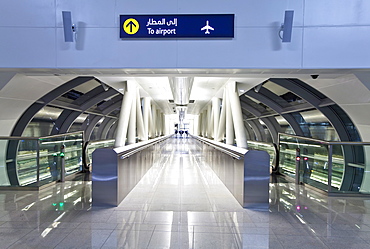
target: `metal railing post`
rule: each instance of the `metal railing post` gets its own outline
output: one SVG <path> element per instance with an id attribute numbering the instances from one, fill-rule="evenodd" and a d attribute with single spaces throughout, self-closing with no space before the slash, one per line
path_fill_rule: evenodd
<path id="1" fill-rule="evenodd" d="M 300 149 L 298 148 L 296 148 L 296 152 L 295 165 L 295 184 L 300 184 Z"/>
<path id="2" fill-rule="evenodd" d="M 37 174 L 36 178 L 37 176 L 36 182 L 37 180 L 37 186 L 40 187 L 40 141 L 38 138 L 37 142 L 36 147 L 37 152 L 36 150 L 36 158 L 37 170 Z"/>
<path id="3" fill-rule="evenodd" d="M 331 191 L 332 179 L 332 158 L 333 150 L 333 146 L 334 145 L 330 144 L 328 146 L 328 193 L 332 192 Z"/>
<path id="4" fill-rule="evenodd" d="M 60 181 L 63 182 L 65 181 L 65 147 L 63 144 L 61 147 L 61 154 L 60 152 L 61 160 L 61 177 Z"/>

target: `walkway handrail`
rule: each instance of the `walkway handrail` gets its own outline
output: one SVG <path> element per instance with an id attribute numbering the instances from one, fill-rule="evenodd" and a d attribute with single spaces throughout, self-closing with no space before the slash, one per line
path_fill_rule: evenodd
<path id="1" fill-rule="evenodd" d="M 190 136 L 212 147 L 220 151 L 233 157 L 234 158 L 239 160 L 242 156 L 243 157 L 248 150 L 243 148 L 236 147 L 212 140 L 203 137 L 195 136 L 190 134 Z"/>
<path id="2" fill-rule="evenodd" d="M 370 145 L 370 142 L 359 142 L 341 141 L 327 141 L 318 139 L 310 138 L 307 137 L 294 135 L 290 134 L 282 133 L 278 133 L 278 134 L 280 138 L 280 135 L 284 136 L 288 136 L 294 138 L 303 139 L 301 140 L 306 140 L 323 144 L 328 145 Z"/>
<path id="3" fill-rule="evenodd" d="M 77 131 L 79 132 L 75 132 L 59 134 L 48 136 L 35 137 L 15 136 L 0 136 L 0 140 L 36 140 L 50 138 L 59 137 L 64 136 L 75 135 L 83 133 L 83 131 Z"/>
<path id="4" fill-rule="evenodd" d="M 120 147 L 114 148 L 114 149 L 118 156 L 122 159 L 127 158 L 134 154 L 139 152 L 155 144 L 167 139 L 172 136 L 173 136 L 173 134 L 169 134 L 171 135 L 163 136 L 159 137 L 145 141 L 142 141 L 134 144 L 123 146 L 125 147 Z"/>

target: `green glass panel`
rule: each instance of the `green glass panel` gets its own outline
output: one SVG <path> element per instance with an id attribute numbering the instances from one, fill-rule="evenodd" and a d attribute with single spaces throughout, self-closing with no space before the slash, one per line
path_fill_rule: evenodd
<path id="1" fill-rule="evenodd" d="M 307 184 L 325 191 L 328 191 L 328 166 L 328 145 L 323 143 L 302 138 L 293 137 L 286 135 L 280 135 L 279 152 L 279 165 L 281 173 L 282 173 L 295 178 L 295 170 L 297 165 L 299 169 L 299 182 Z M 331 186 L 333 190 L 340 188 L 344 171 L 344 160 L 341 145 L 333 147 Z M 299 158 L 297 158 L 297 149 L 299 149 Z"/>
<path id="2" fill-rule="evenodd" d="M 16 161 L 16 168 L 19 184 L 21 186 L 33 185 L 37 183 L 37 140 L 18 140 L 18 151 Z"/>

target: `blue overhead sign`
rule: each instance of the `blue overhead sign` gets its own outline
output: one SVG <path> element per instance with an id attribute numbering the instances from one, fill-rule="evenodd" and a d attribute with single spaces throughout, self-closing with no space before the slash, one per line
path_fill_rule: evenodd
<path id="1" fill-rule="evenodd" d="M 131 38 L 200 38 L 234 38 L 234 14 L 191 14 L 187 15 L 183 14 L 173 15 L 120 15 L 120 38 L 124 39 Z"/>

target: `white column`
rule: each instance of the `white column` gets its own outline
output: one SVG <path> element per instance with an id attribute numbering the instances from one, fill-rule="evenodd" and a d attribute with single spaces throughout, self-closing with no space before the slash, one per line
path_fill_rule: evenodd
<path id="1" fill-rule="evenodd" d="M 203 116 L 202 129 L 203 137 L 207 137 L 207 111 L 205 110 L 202 115 Z"/>
<path id="2" fill-rule="evenodd" d="M 213 124 L 212 121 L 212 108 L 211 104 L 208 104 L 207 109 L 207 138 L 211 139 L 212 137 Z"/>
<path id="3" fill-rule="evenodd" d="M 157 111 L 157 126 L 156 124 L 157 130 L 157 134 L 159 137 L 162 133 L 162 123 L 161 116 L 161 112 L 158 108 Z"/>
<path id="4" fill-rule="evenodd" d="M 151 121 L 152 125 L 152 135 L 153 137 L 157 137 L 157 112 L 156 107 L 154 103 L 153 102 L 151 106 L 152 108 L 152 123 Z"/>
<path id="5" fill-rule="evenodd" d="M 218 128 L 217 136 L 216 140 L 219 141 L 221 141 L 223 138 L 225 134 L 226 124 L 226 90 L 224 89 L 223 97 L 222 102 L 222 106 L 219 123 Z"/>
<path id="6" fill-rule="evenodd" d="M 213 105 L 210 105 L 211 113 L 209 121 L 209 133 L 210 133 L 209 137 L 210 139 L 214 139 L 214 114 Z"/>
<path id="7" fill-rule="evenodd" d="M 230 103 L 232 115 L 234 126 L 237 147 L 246 148 L 247 148 L 247 137 L 245 133 L 245 131 L 242 114 L 240 101 L 236 86 L 236 82 L 233 82 L 229 85 L 228 90 Z"/>
<path id="8" fill-rule="evenodd" d="M 151 101 L 150 97 L 147 97 L 143 98 L 143 113 L 144 131 L 145 135 L 147 140 L 150 133 L 149 129 L 150 113 L 150 107 Z"/>
<path id="9" fill-rule="evenodd" d="M 154 128 L 155 130 L 153 119 L 152 109 L 153 105 L 151 103 L 149 113 L 149 128 L 148 126 L 149 132 L 149 136 L 150 138 L 154 138 L 155 136 L 155 132 Z"/>
<path id="10" fill-rule="evenodd" d="M 136 105 L 136 90 L 135 92 L 135 96 L 133 96 L 132 101 L 131 109 L 130 113 L 130 117 L 129 121 L 127 139 L 127 144 L 132 144 L 136 143 Z"/>
<path id="11" fill-rule="evenodd" d="M 162 135 L 165 135 L 166 131 L 165 133 L 166 129 L 165 115 L 166 114 L 162 113 Z"/>
<path id="12" fill-rule="evenodd" d="M 226 88 L 225 87 L 226 95 L 226 100 L 224 104 L 226 108 L 226 125 L 225 123 L 226 131 L 226 144 L 233 145 L 234 143 L 234 129 L 232 116 L 231 107 L 229 99 L 228 89 Z"/>
<path id="13" fill-rule="evenodd" d="M 141 101 L 140 96 L 139 89 L 137 89 L 136 100 L 136 112 L 137 128 L 138 138 L 143 141 L 149 140 L 148 139 L 148 133 L 145 132 L 144 126 L 143 115 L 141 105 Z"/>
<path id="14" fill-rule="evenodd" d="M 126 84 L 126 90 L 124 94 L 121 106 L 120 114 L 117 127 L 117 130 L 115 143 L 115 147 L 120 147 L 125 146 L 125 144 L 127 133 L 128 126 L 130 115 L 131 107 L 132 103 L 133 93 L 127 89 L 127 82 Z"/>
<path id="15" fill-rule="evenodd" d="M 162 127 L 161 122 L 161 113 L 159 109 L 157 109 L 157 126 L 156 124 L 157 130 L 157 136 L 160 136 L 162 131 L 161 130 L 161 125 Z"/>
<path id="16" fill-rule="evenodd" d="M 164 113 L 161 113 L 161 132 L 162 130 L 161 135 L 165 135 L 166 133 L 165 121 L 165 117 Z"/>
<path id="17" fill-rule="evenodd" d="M 213 118 L 213 136 L 214 140 L 217 140 L 218 134 L 218 128 L 220 116 L 220 104 L 221 100 L 219 98 L 215 97 L 213 97 L 212 100 Z"/>

